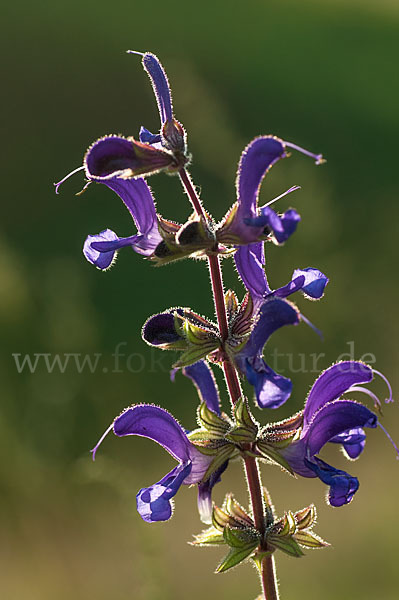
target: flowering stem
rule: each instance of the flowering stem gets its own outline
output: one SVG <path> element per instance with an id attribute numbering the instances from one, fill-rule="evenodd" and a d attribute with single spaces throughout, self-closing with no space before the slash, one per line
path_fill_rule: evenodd
<path id="1" fill-rule="evenodd" d="M 183 168 L 179 170 L 179 175 L 183 186 L 190 199 L 191 202 L 197 214 L 207 220 L 199 197 L 196 192 L 189 175 L 187 171 Z"/>
<path id="2" fill-rule="evenodd" d="M 224 292 L 223 287 L 222 276 L 219 259 L 216 253 L 208 256 L 208 262 L 210 271 L 213 295 L 218 323 L 220 335 L 223 342 L 227 341 L 228 335 L 228 325 L 225 307 Z"/>
<path id="3" fill-rule="evenodd" d="M 217 317 L 220 335 L 224 343 L 228 337 L 228 325 L 224 295 L 222 274 L 216 245 L 214 254 L 209 254 L 208 258 L 215 309 Z M 253 512 L 255 526 L 263 537 L 265 531 L 265 514 L 259 469 L 255 458 L 246 456 L 244 460 L 246 474 Z M 267 556 L 262 560 L 261 571 L 261 580 L 265 600 L 278 600 L 278 595 L 273 556 Z M 241 388 L 236 369 L 226 354 L 222 364 L 232 404 L 234 405 L 242 395 Z M 202 205 L 189 176 L 184 168 L 179 171 L 181 181 L 198 215 L 207 220 Z"/>

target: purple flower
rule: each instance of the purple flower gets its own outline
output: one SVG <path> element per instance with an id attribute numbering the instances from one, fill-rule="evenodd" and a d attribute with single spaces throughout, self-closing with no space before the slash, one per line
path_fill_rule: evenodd
<path id="1" fill-rule="evenodd" d="M 241 373 L 245 375 L 249 383 L 254 386 L 257 403 L 260 408 L 278 408 L 291 396 L 292 384 L 290 380 L 278 374 L 270 367 L 266 363 L 262 357 L 264 347 L 270 336 L 278 329 L 285 325 L 298 325 L 300 318 L 298 310 L 291 304 L 283 299 L 275 298 L 270 298 L 263 303 L 258 310 L 255 324 L 248 341 L 244 347 L 235 357 L 236 363 Z"/>
<path id="2" fill-rule="evenodd" d="M 201 454 L 189 440 L 185 431 L 169 412 L 157 406 L 141 404 L 130 407 L 114 420 L 113 424 L 102 437 L 92 451 L 94 459 L 98 448 L 107 433 L 112 429 L 116 436 L 135 435 L 148 438 L 160 444 L 179 464 L 175 467 L 158 482 L 149 487 L 143 488 L 137 493 L 137 509 L 141 517 L 147 522 L 166 521 L 172 516 L 172 499 L 176 494 L 182 484 L 190 485 L 201 482 L 213 458 Z"/>
<path id="3" fill-rule="evenodd" d="M 315 268 L 295 269 L 291 281 L 286 285 L 274 291 L 270 289 L 264 269 L 264 242 L 239 247 L 235 255 L 235 261 L 238 272 L 245 286 L 250 293 L 254 304 L 255 323 L 248 342 L 236 357 L 236 363 L 240 370 L 247 378 L 250 384 L 254 386 L 257 402 L 260 408 L 278 408 L 291 396 L 292 384 L 290 380 L 274 372 L 263 360 L 263 348 L 271 334 L 282 326 L 290 324 L 297 325 L 303 317 L 295 306 L 284 299 L 297 291 L 301 291 L 307 298 L 318 299 L 322 297 L 328 278 Z"/>
<path id="4" fill-rule="evenodd" d="M 255 139 L 244 149 L 239 164 L 236 184 L 237 192 L 237 202 L 225 217 L 217 232 L 218 242 L 231 244 L 244 245 L 263 240 L 270 239 L 279 244 L 284 243 L 296 229 L 300 217 L 294 209 L 290 209 L 280 216 L 273 211 L 268 204 L 260 209 L 257 205 L 260 187 L 264 176 L 277 161 L 287 156 L 287 147 L 292 147 L 311 156 L 316 160 L 316 164 L 323 162 L 322 156 L 312 154 L 303 149 L 281 140 L 273 136 L 263 136 Z M 297 189 L 295 185 L 272 202 Z"/>
<path id="5" fill-rule="evenodd" d="M 250 293 L 256 307 L 263 303 L 264 300 L 271 297 L 285 298 L 300 290 L 307 299 L 318 300 L 323 296 L 325 288 L 329 280 L 322 272 L 314 268 L 310 267 L 294 270 L 291 281 L 286 285 L 273 291 L 269 286 L 264 268 L 265 261 L 264 248 L 264 242 L 259 242 L 240 247 L 235 254 L 235 262 L 239 275 L 247 289 Z"/>
<path id="6" fill-rule="evenodd" d="M 186 146 L 185 132 L 182 126 L 174 117 L 173 110 L 170 86 L 165 72 L 158 58 L 152 53 L 142 53 L 134 51 L 127 51 L 130 53 L 142 55 L 142 64 L 151 81 L 157 102 L 160 118 L 160 132 L 156 134 L 151 133 L 147 128 L 141 126 L 140 135 L 140 141 L 144 143 L 154 144 L 162 144 L 167 150 L 185 152 Z"/>
<path id="7" fill-rule="evenodd" d="M 206 403 L 207 407 L 215 413 L 219 415 L 221 414 L 219 393 L 215 378 L 212 371 L 204 359 L 181 369 L 182 373 L 192 381 L 197 390 L 200 401 Z M 171 377 L 173 381 L 178 369 L 173 369 L 171 373 Z"/>
<path id="8" fill-rule="evenodd" d="M 93 143 L 88 149 L 84 158 L 84 167 L 86 175 L 89 180 L 105 181 L 111 178 L 118 177 L 124 179 L 128 179 L 143 175 L 149 175 L 157 173 L 162 170 L 177 170 L 179 166 L 171 153 L 148 144 L 136 141 L 133 137 L 126 138 L 121 136 L 109 135 L 101 138 Z"/>
<path id="9" fill-rule="evenodd" d="M 124 179 L 128 179 L 143 175 L 150 175 L 163 170 L 170 172 L 176 172 L 186 164 L 186 137 L 184 129 L 180 123 L 174 118 L 170 88 L 164 69 L 156 56 L 150 53 L 144 53 L 128 51 L 142 56 L 142 64 L 151 80 L 158 106 L 161 124 L 160 132 L 154 135 L 143 126 L 140 131 L 140 141 L 136 141 L 133 137 L 125 137 L 113 135 L 100 138 L 87 150 L 84 161 L 84 166 L 88 179 L 95 179 L 103 181 L 117 176 Z"/>
<path id="10" fill-rule="evenodd" d="M 104 434 L 92 451 L 94 460 L 98 448 L 106 436 L 112 430 L 119 437 L 130 435 L 136 435 L 149 438 L 158 443 L 177 460 L 179 464 L 154 485 L 141 489 L 137 495 L 137 509 L 141 517 L 147 522 L 164 521 L 171 517 L 173 508 L 172 499 L 176 494 L 182 484 L 189 485 L 198 483 L 198 508 L 202 522 L 211 523 L 212 507 L 211 495 L 213 486 L 220 481 L 220 476 L 228 466 L 228 460 L 209 475 L 205 476 L 214 457 L 202 454 L 189 439 L 186 432 L 169 412 L 159 407 L 152 405 L 141 404 L 130 407 L 115 419 L 113 423 Z M 196 386 L 201 402 L 205 402 L 210 410 L 220 415 L 220 406 L 219 395 L 215 380 L 209 367 L 204 361 L 200 361 L 183 369 L 183 374 L 190 378 Z"/>
<path id="11" fill-rule="evenodd" d="M 333 506 L 341 506 L 350 502 L 359 486 L 357 478 L 322 461 L 317 455 L 327 442 L 341 443 L 348 456 L 353 459 L 358 457 L 364 446 L 365 436 L 364 427 L 375 428 L 378 423 L 377 416 L 363 405 L 352 400 L 342 399 L 343 395 L 360 390 L 356 386 L 369 383 L 373 378 L 373 370 L 365 364 L 357 361 L 344 361 L 334 365 L 322 373 L 315 382 L 307 398 L 303 415 L 303 426 L 298 439 L 280 452 L 294 472 L 304 477 L 318 477 L 330 487 L 329 502 Z"/>
<path id="12" fill-rule="evenodd" d="M 152 255 L 156 247 L 162 240 L 158 230 L 158 219 L 156 214 L 154 201 L 150 189 L 144 179 L 127 180 L 112 178 L 102 182 L 118 194 L 131 214 L 137 228 L 137 234 L 121 239 L 114 231 L 107 229 L 96 235 L 89 235 L 84 244 L 83 252 L 88 261 L 104 271 L 111 266 L 119 249 L 123 247 L 129 246 L 136 252 L 145 256 Z"/>

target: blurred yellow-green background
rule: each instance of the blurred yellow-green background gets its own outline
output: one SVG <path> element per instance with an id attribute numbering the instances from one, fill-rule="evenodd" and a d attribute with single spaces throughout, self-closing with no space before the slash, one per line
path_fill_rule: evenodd
<path id="1" fill-rule="evenodd" d="M 188 305 L 210 317 L 214 316 L 205 265 L 189 261 L 156 270 L 128 249 L 121 253 L 115 268 L 102 274 L 85 261 L 80 250 L 86 235 L 109 227 L 126 236 L 133 232 L 129 216 L 116 197 L 103 186 L 91 186 L 83 196 L 75 197 L 84 182 L 79 174 L 67 182 L 56 197 L 52 184 L 81 163 L 83 152 L 92 141 L 108 132 L 136 135 L 141 124 L 155 131 L 159 121 L 151 87 L 137 57 L 125 55 L 125 49 L 151 50 L 161 58 L 172 84 L 176 116 L 187 127 L 193 160 L 191 171 L 208 209 L 219 219 L 234 200 L 235 169 L 242 149 L 255 135 L 272 133 L 325 155 L 329 162 L 319 168 L 299 153 L 275 166 L 262 188 L 264 202 L 296 183 L 303 189 L 280 203 L 281 210 L 293 204 L 303 217 L 297 232 L 283 248 L 268 248 L 268 273 L 272 286 L 284 285 L 295 267 L 316 266 L 331 277 L 325 299 L 315 304 L 298 297 L 299 308 L 324 332 L 324 343 L 305 325 L 276 333 L 267 349 L 267 356 L 276 348 L 284 356 L 281 365 L 294 379 L 294 394 L 288 406 L 258 419 L 279 419 L 299 409 L 315 376 L 312 354 L 323 354 L 317 365 L 323 369 L 344 353 L 371 361 L 390 378 L 396 390 L 397 340 L 397 183 L 399 7 L 395 1 L 347 0 L 249 0 L 245 3 L 119 0 L 32 2 L 15 1 L 3 15 L 2 56 L 3 143 L 2 216 L 0 227 L 0 319 L 2 331 L 0 439 L 2 443 L 0 597 L 9 600 L 101 600 L 207 598 L 252 599 L 259 593 L 256 572 L 247 564 L 218 577 L 212 572 L 221 556 L 220 550 L 195 549 L 185 543 L 202 528 L 196 512 L 196 490 L 185 488 L 177 495 L 173 521 L 149 526 L 135 512 L 135 492 L 161 478 L 174 461 L 148 440 L 109 436 L 93 464 L 88 451 L 113 419 L 127 404 L 152 401 L 170 409 L 186 427 L 193 427 L 196 395 L 190 383 L 179 376 L 172 385 L 167 374 L 174 356 L 154 353 L 140 339 L 140 328 L 148 316 L 169 306 Z M 319 480 L 295 480 L 266 465 L 262 471 L 279 513 L 315 502 L 319 512 L 318 530 L 334 547 L 299 560 L 277 556 L 282 599 L 328 600 L 333 598 L 395 600 L 398 596 L 398 466 L 393 450 L 380 430 L 370 432 L 365 453 L 358 462 L 349 465 L 335 447 L 327 449 L 322 456 L 359 477 L 362 486 L 351 505 L 337 510 L 325 505 L 325 486 Z M 50 374 L 42 361 L 32 373 L 26 368 L 19 374 L 13 354 L 100 355 L 97 370 L 78 370 L 71 359 L 63 373 L 55 367 Z M 190 209 L 175 177 L 158 176 L 150 179 L 160 212 L 169 219 L 184 220 Z M 243 504 L 247 502 L 240 464 L 234 463 L 214 492 L 218 503 L 232 489 Z M 388 405 L 383 422 L 395 439 L 399 438 L 398 405 Z M 226 283 L 242 293 L 231 265 L 225 262 Z M 118 344 L 124 356 L 116 369 L 113 355 Z M 375 382 L 374 391 L 384 398 L 383 383 Z M 226 392 L 217 372 L 226 408 Z"/>

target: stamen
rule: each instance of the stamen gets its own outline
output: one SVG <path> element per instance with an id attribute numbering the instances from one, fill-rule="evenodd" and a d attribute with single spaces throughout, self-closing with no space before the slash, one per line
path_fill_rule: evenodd
<path id="1" fill-rule="evenodd" d="M 364 393 L 370 397 L 374 402 L 374 407 L 382 416 L 382 406 L 381 402 L 377 396 L 372 392 L 368 389 L 360 386 L 353 386 L 347 390 L 346 394 L 352 392 L 359 392 Z"/>
<path id="2" fill-rule="evenodd" d="M 389 398 L 386 398 L 385 401 L 386 403 L 390 403 L 394 402 L 392 390 L 392 388 L 387 378 L 380 372 L 375 369 L 372 369 L 373 373 L 374 373 L 382 378 L 385 382 L 388 388 L 389 392 Z"/>
<path id="3" fill-rule="evenodd" d="M 379 427 L 381 428 L 393 446 L 397 454 L 396 459 L 399 460 L 399 449 L 397 445 L 395 443 L 390 435 L 380 422 L 378 422 Z"/>
<path id="4" fill-rule="evenodd" d="M 91 183 L 93 182 L 91 181 L 87 181 L 87 182 L 82 189 L 83 190 L 81 190 L 74 195 L 79 196 L 83 194 Z"/>
<path id="5" fill-rule="evenodd" d="M 81 166 L 72 171 L 61 180 L 57 183 L 54 183 L 56 195 L 57 194 L 60 192 L 58 190 L 61 184 L 62 184 L 70 177 L 76 173 L 81 170 L 84 170 L 84 166 Z"/>
<path id="6" fill-rule="evenodd" d="M 305 323 L 319 336 L 322 341 L 324 341 L 324 337 L 322 331 L 317 328 L 314 324 L 301 313 L 300 314 L 300 319 Z"/>
<path id="7" fill-rule="evenodd" d="M 94 461 L 97 450 L 105 438 L 108 434 L 113 428 L 113 422 L 104 433 L 99 440 L 93 449 L 89 451 L 92 453 L 92 460 Z"/>
<path id="8" fill-rule="evenodd" d="M 126 53 L 129 53 L 143 56 L 146 54 L 138 51 L 128 50 L 127 50 Z"/>
<path id="9" fill-rule="evenodd" d="M 296 190 L 301 189 L 301 186 L 296 186 L 298 185 L 294 186 L 293 186 L 277 197 L 273 199 L 263 206 L 262 205 L 261 209 L 265 208 L 270 205 L 277 201 L 283 197 Z"/>
<path id="10" fill-rule="evenodd" d="M 293 144 L 289 142 L 283 141 L 284 145 L 300 152 L 315 159 L 316 165 L 324 164 L 327 160 L 323 158 L 322 154 L 316 154 L 312 153 L 301 147 L 295 144 Z"/>

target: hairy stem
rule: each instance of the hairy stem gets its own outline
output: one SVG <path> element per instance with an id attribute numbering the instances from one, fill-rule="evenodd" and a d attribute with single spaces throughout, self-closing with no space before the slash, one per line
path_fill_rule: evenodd
<path id="1" fill-rule="evenodd" d="M 223 343 L 228 339 L 228 325 L 221 268 L 216 246 L 214 254 L 209 254 L 208 258 L 215 309 L 217 317 L 220 335 Z M 245 457 L 244 462 L 255 525 L 258 531 L 264 536 L 265 530 L 265 512 L 260 475 L 256 459 L 252 457 Z M 261 581 L 265 600 L 278 600 L 278 594 L 273 556 L 269 556 L 262 559 L 261 572 Z M 236 369 L 226 354 L 223 363 L 223 369 L 232 404 L 234 405 L 242 395 L 241 388 Z M 198 196 L 187 172 L 184 168 L 179 171 L 181 181 L 197 214 L 206 220 L 206 216 Z"/>
<path id="2" fill-rule="evenodd" d="M 179 169 L 179 174 L 183 187 L 188 195 L 191 202 L 197 214 L 206 220 L 206 216 L 204 211 L 199 197 L 195 190 L 194 186 L 188 173 L 185 168 Z"/>

